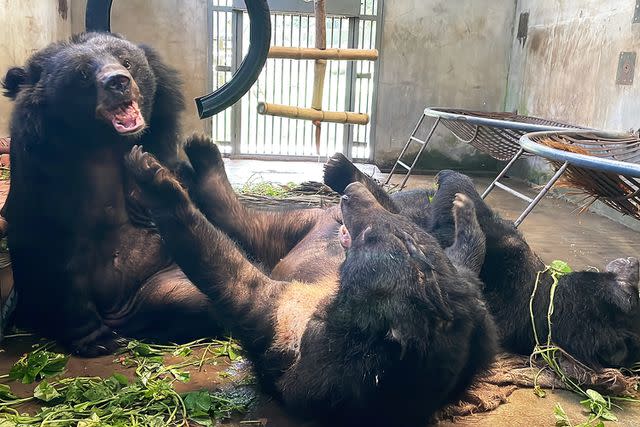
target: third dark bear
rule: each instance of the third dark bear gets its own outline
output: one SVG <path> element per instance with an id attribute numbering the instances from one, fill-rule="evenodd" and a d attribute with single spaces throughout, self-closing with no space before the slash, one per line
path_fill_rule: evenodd
<path id="1" fill-rule="evenodd" d="M 538 272 L 545 270 L 545 265 L 529 246 L 520 232 L 508 221 L 502 219 L 490 209 L 477 192 L 470 178 L 454 171 L 442 171 L 437 176 L 438 189 L 434 192 L 430 190 L 414 190 L 397 193 L 390 197 L 384 192 L 376 191 L 376 195 L 385 205 L 409 217 L 435 236 L 444 248 L 454 243 L 455 223 L 450 206 L 457 193 L 465 194 L 474 202 L 478 221 L 486 237 L 486 253 L 479 276 L 485 284 L 484 295 L 498 326 L 502 345 L 506 350 L 528 355 L 536 344 L 530 319 L 529 304 Z M 638 261 L 634 258 L 622 258 L 613 261 L 606 266 L 605 272 L 574 272 L 560 278 L 554 301 L 555 310 L 552 319 L 552 338 L 557 345 L 593 368 L 612 367 L 629 367 L 640 360 L 640 322 Z M 325 170 L 325 182 L 339 192 L 352 182 L 361 182 L 368 187 L 379 187 L 370 178 L 363 174 L 343 156 L 338 154 L 329 161 Z M 545 342 L 548 332 L 547 317 L 552 279 L 548 272 L 540 275 L 534 306 L 537 332 L 541 342 Z"/>

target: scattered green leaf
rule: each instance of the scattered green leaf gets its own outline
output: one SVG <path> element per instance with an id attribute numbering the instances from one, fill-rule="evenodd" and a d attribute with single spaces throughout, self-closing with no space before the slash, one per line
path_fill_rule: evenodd
<path id="1" fill-rule="evenodd" d="M 50 352 L 41 348 L 25 355 L 14 364 L 9 373 L 9 378 L 20 381 L 25 384 L 32 383 L 37 380 L 58 375 L 64 372 L 65 367 L 69 357 L 59 353 Z"/>
<path id="2" fill-rule="evenodd" d="M 572 427 L 572 425 L 566 413 L 559 403 L 556 403 L 555 407 L 554 408 L 554 414 L 556 421 L 556 427 Z"/>
<path id="3" fill-rule="evenodd" d="M 54 382 L 43 381 L 36 387 L 32 396 L 23 398 L 15 397 L 8 385 L 0 385 L 0 427 L 13 427 L 31 425 L 52 425 L 64 427 L 123 427 L 128 426 L 151 427 L 180 426 L 191 425 L 191 421 L 213 426 L 219 420 L 230 417 L 234 413 L 244 413 L 247 409 L 251 394 L 235 395 L 219 392 L 205 392 L 194 401 L 190 394 L 182 396 L 176 392 L 174 385 L 175 381 L 187 382 L 191 377 L 187 367 L 198 368 L 205 363 L 214 363 L 217 357 L 228 357 L 231 361 L 239 358 L 240 347 L 233 340 L 223 341 L 202 339 L 183 345 L 154 345 L 132 340 L 115 362 L 135 367 L 135 377 L 132 381 L 118 372 L 107 378 L 89 377 L 62 378 Z M 13 380 L 30 381 L 56 375 L 64 370 L 67 357 L 46 351 L 46 346 L 23 356 L 13 368 Z M 21 403 L 34 401 L 43 406 L 34 415 L 22 414 L 16 409 Z M 181 357 L 185 359 L 173 365 L 165 365 L 163 356 Z M 194 355 L 194 349 L 201 349 L 202 354 Z"/>
<path id="4" fill-rule="evenodd" d="M 60 397 L 60 393 L 52 386 L 46 381 L 42 381 L 34 390 L 34 397 L 40 400 L 45 402 L 49 402 Z"/>
<path id="5" fill-rule="evenodd" d="M 0 402 L 12 401 L 18 398 L 14 395 L 11 390 L 10 386 L 5 384 L 0 384 Z"/>

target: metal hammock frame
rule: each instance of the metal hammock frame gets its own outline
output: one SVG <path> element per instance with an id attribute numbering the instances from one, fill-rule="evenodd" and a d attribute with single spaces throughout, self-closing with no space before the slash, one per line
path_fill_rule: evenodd
<path id="1" fill-rule="evenodd" d="M 553 182 L 549 182 L 535 198 L 531 198 L 500 182 L 500 181 L 519 158 L 535 155 L 526 151 L 520 144 L 520 138 L 529 132 L 552 131 L 583 130 L 587 128 L 552 120 L 506 112 L 484 112 L 460 109 L 430 107 L 425 109 L 418 122 L 396 161 L 384 184 L 389 183 L 399 166 L 407 170 L 399 188 L 403 188 L 438 126 L 442 123 L 459 141 L 467 143 L 498 160 L 508 162 L 482 194 L 483 199 L 496 187 L 500 188 L 521 199 L 528 203 L 527 209 L 513 223 L 517 227 L 531 211 L 539 201 L 550 189 L 560 175 L 552 177 Z M 435 122 L 430 129 L 425 140 L 417 139 L 416 134 L 427 117 L 434 118 Z M 410 166 L 401 160 L 412 143 L 417 143 L 421 145 Z"/>
<path id="2" fill-rule="evenodd" d="M 556 131 L 554 132 L 537 132 L 524 135 L 520 140 L 521 147 L 528 153 L 542 157 L 550 163 L 556 172 L 547 184 L 550 188 L 561 176 L 568 185 L 579 189 L 593 199 L 585 207 L 598 200 L 621 213 L 640 220 L 640 166 L 640 137 L 637 133 L 596 131 Z"/>

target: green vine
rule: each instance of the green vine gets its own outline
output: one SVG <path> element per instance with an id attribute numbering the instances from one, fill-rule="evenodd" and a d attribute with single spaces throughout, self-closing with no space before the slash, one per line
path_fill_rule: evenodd
<path id="1" fill-rule="evenodd" d="M 534 363 L 534 360 L 538 357 L 542 358 L 546 366 L 540 368 L 534 377 L 534 393 L 539 397 L 547 396 L 538 383 L 538 378 L 545 369 L 550 368 L 570 390 L 584 397 L 579 403 L 589 412 L 589 417 L 584 423 L 573 425 L 560 404 L 556 404 L 554 411 L 557 427 L 604 427 L 604 421 L 617 421 L 617 417 L 611 411 L 615 405 L 612 400 L 634 402 L 640 402 L 636 399 L 608 396 L 603 396 L 595 390 L 589 389 L 585 390 L 563 370 L 557 356 L 563 353 L 562 349 L 553 343 L 552 330 L 552 318 L 554 311 L 554 303 L 555 295 L 560 278 L 573 271 L 565 261 L 555 260 L 543 270 L 538 272 L 529 303 L 530 318 L 535 341 L 535 346 L 530 357 L 531 367 Z M 539 285 L 541 276 L 548 272 L 553 280 L 549 291 L 550 295 L 549 305 L 547 309 L 547 326 L 548 330 L 546 342 L 541 344 L 536 326 L 534 311 L 534 301 Z"/>

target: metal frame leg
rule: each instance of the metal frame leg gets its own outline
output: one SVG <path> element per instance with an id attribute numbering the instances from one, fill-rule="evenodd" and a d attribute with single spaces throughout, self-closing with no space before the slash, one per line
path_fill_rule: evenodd
<path id="1" fill-rule="evenodd" d="M 424 120 L 426 116 L 422 114 L 420 119 L 415 127 L 398 157 L 384 184 L 385 185 L 389 183 L 398 166 L 400 159 L 403 157 L 412 141 L 411 137 L 413 137 L 421 125 Z"/>
<path id="2" fill-rule="evenodd" d="M 497 182 L 504 177 L 504 176 L 513 165 L 520 157 L 524 153 L 524 149 L 520 148 L 516 154 L 507 164 L 504 168 L 489 186 L 485 190 L 480 197 L 483 199 L 495 188 Z"/>
<path id="3" fill-rule="evenodd" d="M 424 142 L 415 157 L 400 186 L 400 189 L 403 189 L 415 166 L 418 160 L 422 154 L 424 150 L 428 144 L 436 128 L 440 122 L 440 117 L 438 117 L 429 132 Z"/>
<path id="4" fill-rule="evenodd" d="M 547 183 L 543 189 L 539 193 L 516 220 L 513 225 L 517 228 L 527 216 L 551 188 L 564 172 L 568 166 L 569 162 L 565 162 Z"/>

